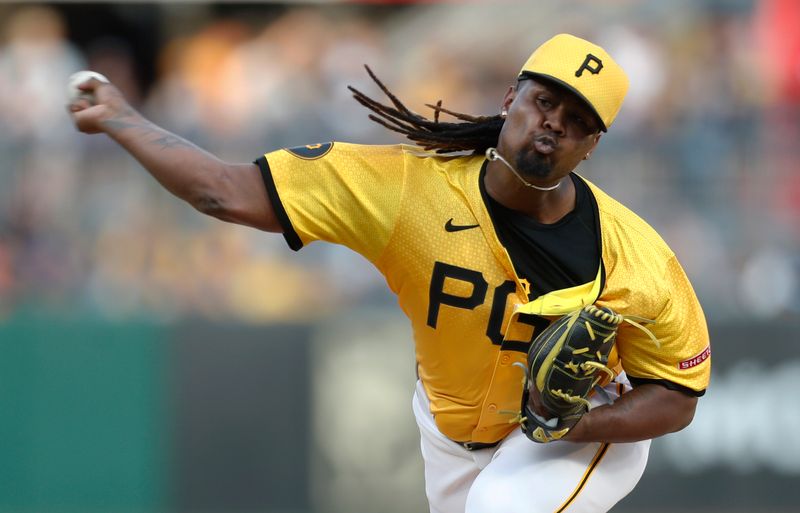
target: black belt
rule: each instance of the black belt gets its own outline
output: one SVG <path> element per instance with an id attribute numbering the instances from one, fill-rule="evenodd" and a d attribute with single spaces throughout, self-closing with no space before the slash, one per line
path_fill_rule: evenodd
<path id="1" fill-rule="evenodd" d="M 488 443 L 476 442 L 455 442 L 466 450 L 469 451 L 474 451 L 484 449 L 492 448 L 497 446 L 501 442 L 497 441 L 497 442 Z"/>

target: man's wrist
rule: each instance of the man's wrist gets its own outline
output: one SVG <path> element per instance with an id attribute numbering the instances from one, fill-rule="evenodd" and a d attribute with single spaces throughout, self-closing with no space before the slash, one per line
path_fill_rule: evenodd
<path id="1" fill-rule="evenodd" d="M 125 130 L 133 128 L 145 128 L 149 123 L 145 118 L 129 105 L 125 105 L 125 107 L 111 115 L 106 119 L 99 123 L 105 133 L 112 137 Z"/>
<path id="2" fill-rule="evenodd" d="M 590 412 L 587 412 L 569 431 L 561 440 L 577 443 L 583 443 L 593 441 L 587 438 L 591 430 L 591 419 L 587 418 Z"/>

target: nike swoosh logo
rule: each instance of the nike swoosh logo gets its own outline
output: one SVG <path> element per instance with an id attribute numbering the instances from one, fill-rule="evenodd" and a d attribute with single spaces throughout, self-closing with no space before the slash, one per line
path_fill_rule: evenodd
<path id="1" fill-rule="evenodd" d="M 476 228 L 480 226 L 478 224 L 470 225 L 453 225 L 453 218 L 450 218 L 446 223 L 444 228 L 448 232 L 456 232 Z"/>

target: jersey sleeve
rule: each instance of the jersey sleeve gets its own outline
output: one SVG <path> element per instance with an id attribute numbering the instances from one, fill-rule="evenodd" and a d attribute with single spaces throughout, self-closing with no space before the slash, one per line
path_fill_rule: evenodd
<path id="1" fill-rule="evenodd" d="M 622 365 L 633 384 L 653 382 L 694 395 L 702 395 L 707 387 L 710 379 L 710 340 L 704 315 L 691 285 L 677 259 L 673 256 L 667 264 L 663 283 L 667 297 L 666 305 L 653 323 L 645 325 L 658 340 L 658 344 L 652 340 L 641 330 L 624 322 L 624 336 L 621 332 L 617 346 Z"/>
<path id="2" fill-rule="evenodd" d="M 270 201 L 281 225 L 287 242 L 292 249 L 297 250 L 309 243 L 318 240 L 345 245 L 374 262 L 379 257 L 389 240 L 400 208 L 404 179 L 404 158 L 401 146 L 366 146 L 335 142 L 281 150 L 266 154 L 255 161 L 260 168 Z"/>

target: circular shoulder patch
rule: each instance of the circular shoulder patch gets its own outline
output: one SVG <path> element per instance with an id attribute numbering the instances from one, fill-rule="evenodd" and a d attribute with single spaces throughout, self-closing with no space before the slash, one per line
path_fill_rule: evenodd
<path id="1" fill-rule="evenodd" d="M 326 143 L 321 143 L 295 147 L 291 148 L 285 148 L 288 152 L 299 158 L 307 160 L 312 160 L 320 158 L 327 154 L 333 148 L 333 142 L 328 142 Z"/>

